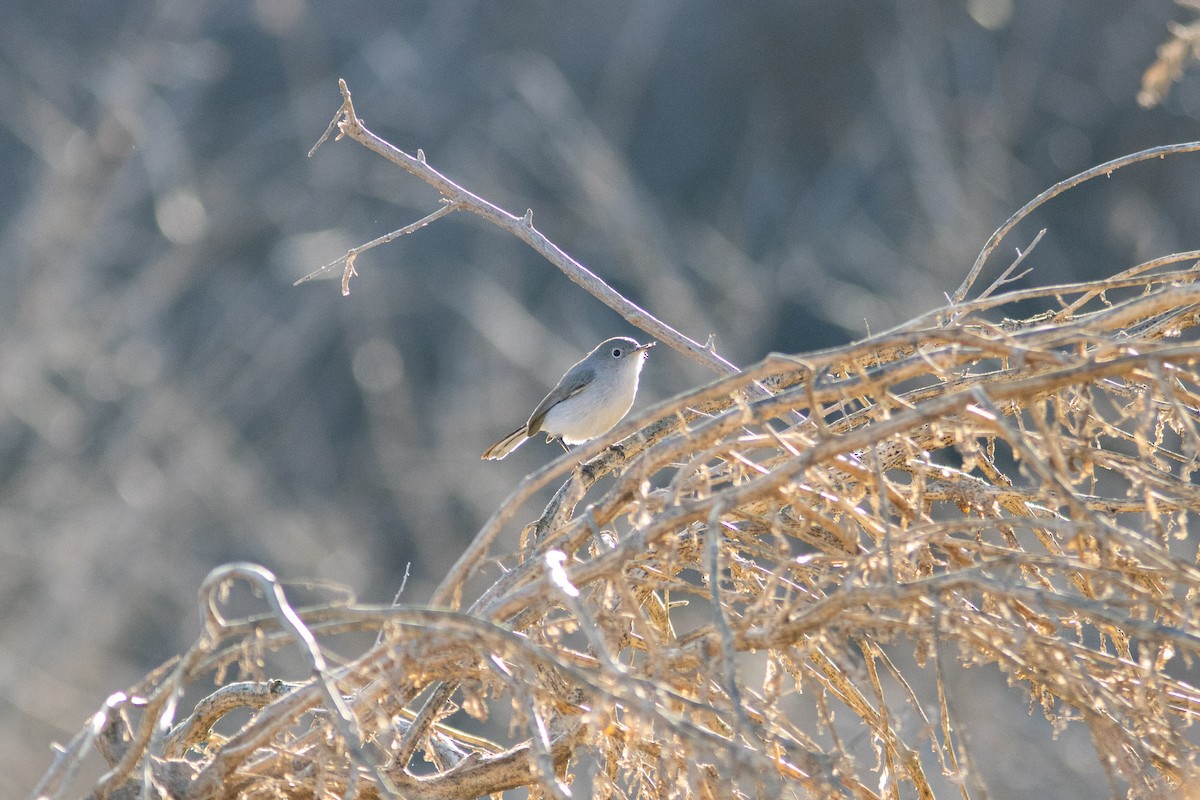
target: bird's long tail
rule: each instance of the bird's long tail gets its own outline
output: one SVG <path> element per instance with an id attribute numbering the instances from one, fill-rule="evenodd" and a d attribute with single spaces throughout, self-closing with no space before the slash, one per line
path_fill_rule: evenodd
<path id="1" fill-rule="evenodd" d="M 485 460 L 501 460 L 526 441 L 529 437 L 526 425 L 518 429 L 503 438 L 485 450 L 481 457 Z"/>

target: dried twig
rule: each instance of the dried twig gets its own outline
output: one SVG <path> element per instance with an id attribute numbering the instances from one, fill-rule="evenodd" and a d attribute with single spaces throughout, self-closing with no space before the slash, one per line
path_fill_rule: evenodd
<path id="1" fill-rule="evenodd" d="M 690 339 L 618 293 L 597 275 L 553 243 L 533 226 L 533 211 L 528 210 L 520 217 L 507 212 L 450 180 L 427 163 L 421 150 L 415 157 L 406 153 L 369 131 L 355 112 L 351 94 L 345 81 L 338 80 L 344 102 L 320 139 L 310 152 L 311 157 L 335 127 L 338 132 L 337 138 L 349 137 L 413 175 L 438 191 L 446 205 L 419 222 L 353 250 L 344 257 L 301 279 L 299 283 L 326 272 L 344 262 L 343 295 L 349 292 L 349 278 L 354 274 L 353 257 L 359 252 L 384 241 L 391 241 L 414 227 L 419 227 L 452 210 L 467 210 L 522 240 L 577 284 L 618 313 L 633 325 L 721 375 L 737 372 L 737 367 L 716 353 L 711 338 L 705 345 Z"/>
<path id="2" fill-rule="evenodd" d="M 1009 232 L 1036 209 L 1051 199 L 1080 184 L 1099 176 L 1109 176 L 1117 170 L 1129 165 L 1156 158 L 1163 158 L 1167 156 L 1200 151 L 1200 142 L 1188 142 L 1151 148 L 1129 155 L 1120 157 L 1091 168 L 1058 183 L 1033 198 L 992 234 L 978 256 L 967 276 L 951 298 L 952 305 L 963 303 L 966 297 L 990 255 Z"/>
<path id="3" fill-rule="evenodd" d="M 343 267 L 341 286 L 343 296 L 349 295 L 349 280 L 356 275 L 355 262 L 360 254 L 375 247 L 389 243 L 402 236 L 410 234 L 455 211 L 461 210 L 462 206 L 447 202 L 438 209 L 418 221 L 359 246 L 351 249 L 342 257 L 319 268 L 296 281 L 293 285 L 298 285 L 324 276 L 335 270 L 339 265 Z"/>

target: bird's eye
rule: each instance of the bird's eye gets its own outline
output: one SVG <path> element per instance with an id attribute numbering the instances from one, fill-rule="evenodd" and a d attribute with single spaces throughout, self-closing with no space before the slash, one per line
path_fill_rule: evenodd
<path id="1" fill-rule="evenodd" d="M 614 358 L 620 358 L 623 352 L 621 348 L 615 348 L 611 351 Z"/>

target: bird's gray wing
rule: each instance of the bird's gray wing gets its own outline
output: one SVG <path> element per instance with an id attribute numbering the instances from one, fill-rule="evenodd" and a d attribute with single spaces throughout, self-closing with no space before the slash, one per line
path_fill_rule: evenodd
<path id="1" fill-rule="evenodd" d="M 580 363 L 572 367 L 563 377 L 558 384 L 539 404 L 530 416 L 527 426 L 528 433 L 531 437 L 540 431 L 546 416 L 555 405 L 577 394 L 594 379 L 594 370 L 592 366 Z"/>

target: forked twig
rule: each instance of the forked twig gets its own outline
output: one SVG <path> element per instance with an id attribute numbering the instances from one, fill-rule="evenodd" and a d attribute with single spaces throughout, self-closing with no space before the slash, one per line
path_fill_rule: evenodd
<path id="1" fill-rule="evenodd" d="M 978 296 L 977 300 L 983 300 L 992 295 L 996 290 L 1025 276 L 1031 272 L 1032 268 L 1027 269 L 1016 275 L 1012 275 L 1019 265 L 1023 263 L 1026 258 L 1043 238 L 1046 232 L 1044 227 L 1037 234 L 1027 247 L 1023 250 L 1018 248 L 1017 256 L 1005 271 L 999 276 Z"/>
<path id="2" fill-rule="evenodd" d="M 354 274 L 353 261 L 358 252 L 394 239 L 453 210 L 467 210 L 522 240 L 573 281 L 623 317 L 633 325 L 720 375 L 738 372 L 736 366 L 716 353 L 712 343 L 702 344 L 684 335 L 620 294 L 597 275 L 565 252 L 534 227 L 532 209 L 519 217 L 504 210 L 455 183 L 427 163 L 421 150 L 415 157 L 406 153 L 368 130 L 355 112 L 350 91 L 344 80 L 338 80 L 344 102 L 322 136 L 310 151 L 311 156 L 336 127 L 339 139 L 343 136 L 351 138 L 436 189 L 446 204 L 443 208 L 406 228 L 354 249 L 343 258 L 324 266 L 297 282 L 302 282 L 326 273 L 340 264 L 345 264 L 342 286 L 343 294 L 348 293 L 349 280 Z"/>
<path id="3" fill-rule="evenodd" d="M 1173 155 L 1200 151 L 1200 142 L 1188 142 L 1151 148 L 1117 158 L 1089 169 L 1053 185 L 1028 202 L 995 231 L 985 244 L 964 281 L 951 297 L 952 306 L 963 302 L 990 255 L 1009 232 L 1037 208 L 1066 191 L 1084 182 L 1100 176 L 1110 176 L 1113 172 L 1126 166 L 1155 158 L 1162 158 Z"/>
<path id="4" fill-rule="evenodd" d="M 379 237 L 365 244 L 352 248 L 343 256 L 317 269 L 294 282 L 294 286 L 325 276 L 336 269 L 339 265 L 343 265 L 343 275 L 341 281 L 342 296 L 349 296 L 349 278 L 356 276 L 355 261 L 360 254 L 381 245 L 386 244 L 402 236 L 415 232 L 442 217 L 460 209 L 463 207 L 453 203 L 445 202 L 442 207 L 419 220 L 402 228 Z"/>

